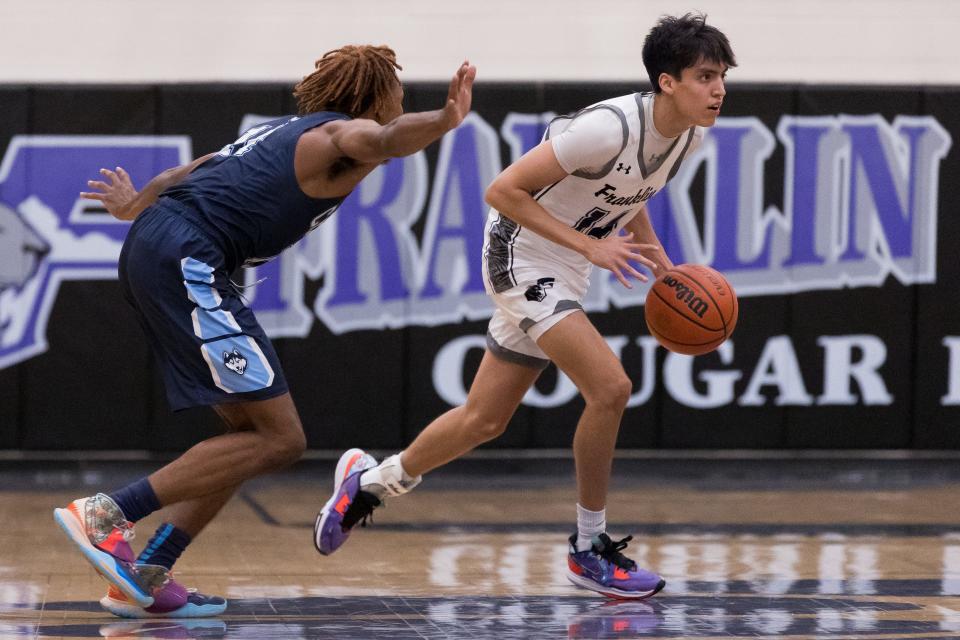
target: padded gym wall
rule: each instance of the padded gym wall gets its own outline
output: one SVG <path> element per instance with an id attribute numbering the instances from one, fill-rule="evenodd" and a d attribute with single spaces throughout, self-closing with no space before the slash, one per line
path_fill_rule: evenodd
<path id="1" fill-rule="evenodd" d="M 647 204 L 657 230 L 675 262 L 705 262 L 723 271 L 741 296 L 740 322 L 732 339 L 717 352 L 689 360 L 656 347 L 643 324 L 644 285 L 628 292 L 605 273 L 596 272 L 584 306 L 636 384 L 620 433 L 621 448 L 955 448 L 960 446 L 960 335 L 955 248 L 960 237 L 958 163 L 952 140 L 960 129 L 960 89 L 904 87 L 828 87 L 734 84 L 729 87 L 722 118 L 674 181 Z M 219 428 L 209 409 L 170 414 L 152 357 L 116 283 L 116 260 L 126 227 L 75 196 L 101 166 L 124 165 L 139 186 L 168 166 L 217 149 L 259 119 L 294 111 L 288 87 L 279 85 L 0 86 L 0 342 L 0 449 L 180 449 Z M 473 113 L 461 127 L 421 154 L 392 162 L 373 173 L 327 223 L 267 266 L 234 275 L 277 347 L 313 449 L 398 448 L 436 416 L 462 400 L 479 360 L 490 306 L 482 290 L 479 251 L 487 209 L 482 191 L 499 170 L 537 143 L 549 117 L 640 88 L 628 84 L 486 83 L 477 86 Z M 551 368 L 542 376 L 496 447 L 567 447 L 582 404 L 569 381 Z M 439 106 L 446 89 L 434 83 L 407 86 L 408 111 Z"/>

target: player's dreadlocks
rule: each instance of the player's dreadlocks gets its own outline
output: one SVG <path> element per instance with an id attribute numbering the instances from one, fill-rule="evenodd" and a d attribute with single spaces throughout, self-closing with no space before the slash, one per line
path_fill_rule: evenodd
<path id="1" fill-rule="evenodd" d="M 295 86 L 293 94 L 298 102 L 300 115 L 321 111 L 334 111 L 356 117 L 373 107 L 376 114 L 381 111 L 394 83 L 399 82 L 395 71 L 403 68 L 397 64 L 395 52 L 387 46 L 349 45 L 326 53 L 315 64 L 316 70 Z"/>

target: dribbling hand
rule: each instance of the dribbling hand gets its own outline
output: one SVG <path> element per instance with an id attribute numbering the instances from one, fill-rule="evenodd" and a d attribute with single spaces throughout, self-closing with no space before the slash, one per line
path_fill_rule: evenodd
<path id="1" fill-rule="evenodd" d="M 657 250 L 657 245 L 634 243 L 632 232 L 623 235 L 615 234 L 591 243 L 590 250 L 585 256 L 592 264 L 611 271 L 626 288 L 633 288 L 626 276 L 630 276 L 643 282 L 648 281 L 648 277 L 634 268 L 630 261 L 638 262 L 653 271 L 657 269 L 656 263 L 643 255 L 643 251 Z"/>

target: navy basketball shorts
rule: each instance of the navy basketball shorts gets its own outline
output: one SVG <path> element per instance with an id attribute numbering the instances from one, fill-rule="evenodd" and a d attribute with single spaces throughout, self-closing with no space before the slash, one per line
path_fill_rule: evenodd
<path id="1" fill-rule="evenodd" d="M 196 406 L 266 399 L 286 393 L 288 389 L 276 352 L 250 309 L 246 306 L 230 281 L 222 252 L 199 228 L 162 204 L 157 204 L 144 211 L 132 225 L 122 250 L 119 263 L 119 278 L 124 295 L 134 308 L 160 365 L 170 406 L 174 411 Z"/>

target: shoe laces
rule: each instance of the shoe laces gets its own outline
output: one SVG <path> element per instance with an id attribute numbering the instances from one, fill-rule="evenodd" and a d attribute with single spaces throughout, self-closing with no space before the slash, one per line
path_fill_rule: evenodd
<path id="1" fill-rule="evenodd" d="M 344 530 L 348 530 L 360 522 L 362 527 L 366 527 L 368 518 L 373 523 L 372 513 L 375 508 L 381 506 L 382 502 L 375 496 L 368 492 L 360 490 L 344 514 L 341 525 Z"/>
<path id="2" fill-rule="evenodd" d="M 625 556 L 620 552 L 628 546 L 628 542 L 632 540 L 632 535 L 629 535 L 619 541 L 613 542 L 606 533 L 602 533 L 598 537 L 602 547 L 597 550 L 598 554 L 603 558 L 620 568 L 629 571 L 635 570 L 637 566 L 635 562 Z"/>

